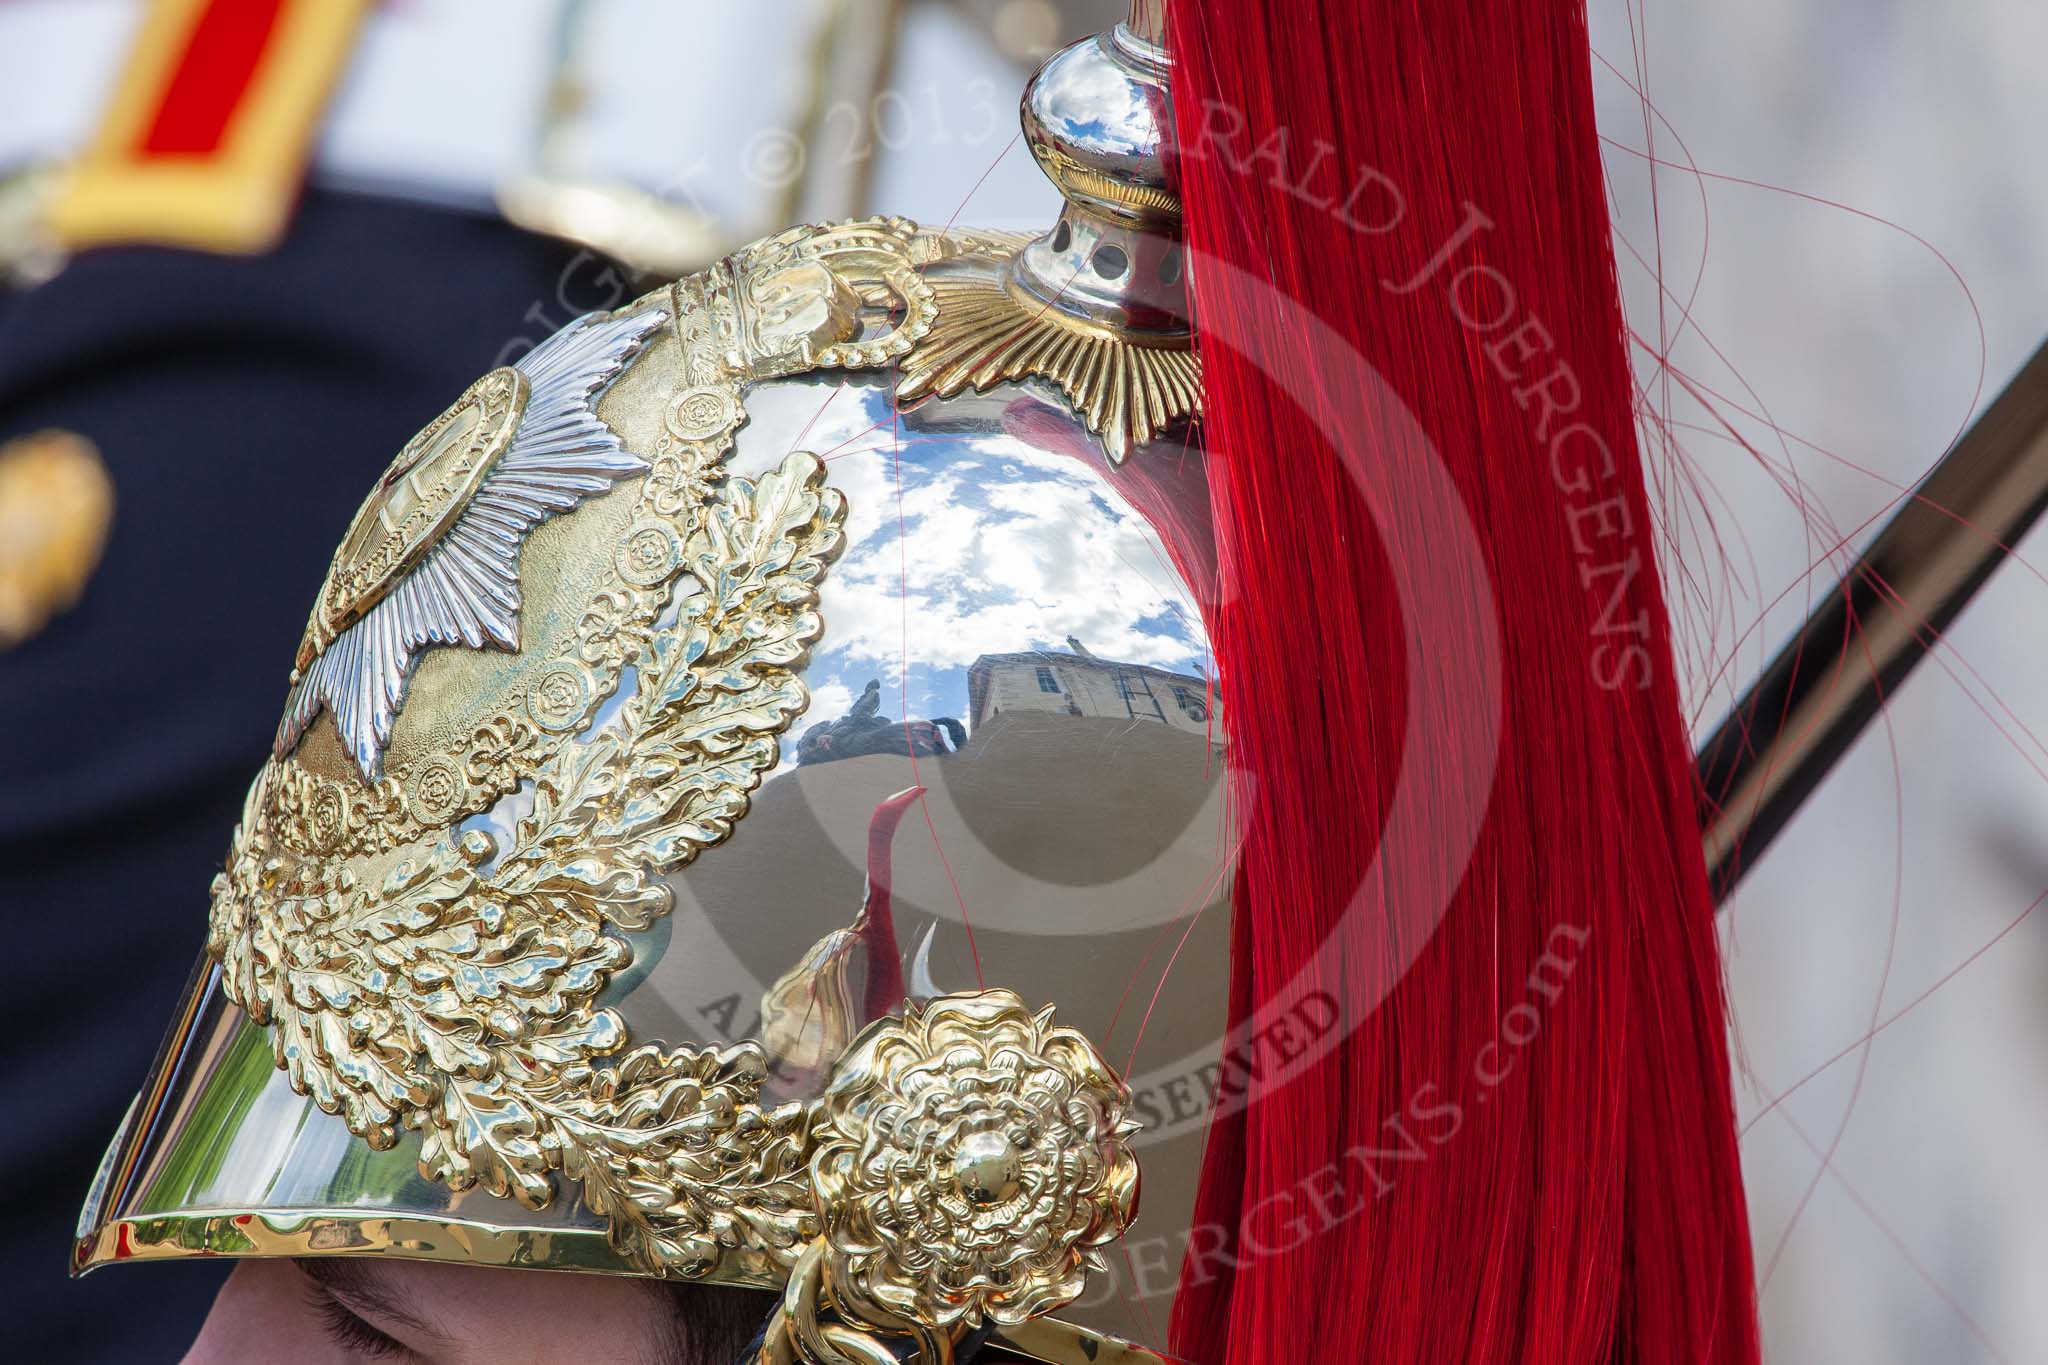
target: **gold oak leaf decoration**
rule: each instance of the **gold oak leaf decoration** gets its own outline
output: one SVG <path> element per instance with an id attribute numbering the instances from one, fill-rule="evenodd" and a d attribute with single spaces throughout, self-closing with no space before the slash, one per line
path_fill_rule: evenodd
<path id="1" fill-rule="evenodd" d="M 208 947 L 222 965 L 225 994 L 272 1031 L 275 1056 L 293 1086 L 378 1149 L 392 1147 L 402 1128 L 421 1132 L 421 1171 L 458 1189 L 479 1186 L 537 1208 L 553 1197 L 556 1172 L 580 1182 L 585 1205 L 609 1220 L 614 1246 L 654 1272 L 702 1275 L 735 1246 L 789 1261 L 816 1231 L 805 1174 L 806 1118 L 801 1104 L 759 1105 L 766 1060 L 757 1044 L 714 1050 L 629 1045 L 623 1019 L 592 1002 L 633 951 L 614 931 L 643 929 L 668 908 L 669 891 L 655 878 L 723 839 L 779 756 L 778 738 L 808 701 L 795 671 L 821 631 L 817 587 L 842 545 L 845 507 L 815 456 L 797 451 L 757 481 L 734 478 L 706 491 L 683 547 L 694 590 L 681 601 L 676 629 L 656 634 L 635 659 L 636 688 L 609 725 L 556 749 L 534 772 L 534 804 L 503 851 L 484 833 L 465 831 L 397 864 L 379 886 L 359 886 L 346 867 L 271 847 L 259 814 L 275 764 L 259 776 L 215 892 Z"/>

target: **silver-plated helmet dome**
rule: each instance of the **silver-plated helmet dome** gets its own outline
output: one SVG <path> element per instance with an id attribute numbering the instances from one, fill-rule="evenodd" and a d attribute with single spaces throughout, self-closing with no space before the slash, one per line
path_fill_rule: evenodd
<path id="1" fill-rule="evenodd" d="M 1157 1343 L 1188 1224 L 1220 1018 L 1230 845 L 1223 801 L 1224 711 L 1211 685 L 1190 558 L 1207 500 L 1201 458 L 1170 419 L 1113 462 L 1088 404 L 1027 366 L 976 375 L 960 344 L 999 298 L 1029 306 L 1005 281 L 1016 241 L 880 221 L 787 233 L 611 315 L 592 316 L 473 388 L 401 454 L 352 527 L 314 610 L 278 737 L 216 889 L 209 958 L 107 1163 L 79 1231 L 78 1264 L 182 1254 L 383 1254 L 781 1284 L 817 1223 L 803 1127 L 864 1025 L 933 998 L 1002 987 L 1092 1039 L 1135 1092 L 1088 1068 L 1043 1072 L 1085 1161 L 1032 1165 L 1030 1105 L 926 1149 L 937 1206 L 1029 1224 L 1064 1249 L 1038 1269 L 1053 1295 L 1130 1213 L 1126 1144 L 1145 1167 L 1144 1217 L 1119 1275 L 1097 1276 L 1063 1317 Z M 1011 1059 L 1070 1055 L 1062 1029 L 997 1009 Z M 942 1267 L 996 1306 L 1029 1296 L 965 1252 Z M 1016 1094 L 1029 1093 L 1034 1064 L 1004 1062 Z M 905 376 L 924 381 L 924 402 L 902 406 Z"/>

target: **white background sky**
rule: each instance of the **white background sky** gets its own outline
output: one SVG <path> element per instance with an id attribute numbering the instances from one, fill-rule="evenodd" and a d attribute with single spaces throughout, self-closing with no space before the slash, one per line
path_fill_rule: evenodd
<path id="1" fill-rule="evenodd" d="M 2048 1177 L 2041 1160 L 2048 1099 L 2042 982 L 2048 925 L 2031 919 L 1872 1045 L 1858 1093 L 1859 1056 L 1851 1055 L 1787 1104 L 1788 1115 L 1824 1150 L 1841 1137 L 1827 1170 L 1782 1115 L 1764 1116 L 1743 1143 L 1761 1272 L 1780 1257 L 1762 1296 L 1771 1358 L 1795 1363 L 2048 1360 Z M 1982 313 L 1987 400 L 2048 333 L 2048 167 L 2037 135 L 2048 115 L 2039 57 L 2048 47 L 2048 9 L 2030 0 L 1726 0 L 1637 4 L 1633 35 L 1626 0 L 1596 0 L 1596 48 L 1633 78 L 1633 41 L 1646 38 L 1650 95 L 1702 168 L 1849 204 L 1924 236 L 1952 260 Z M 1898 1011 L 1997 934 L 2048 885 L 2040 832 L 2048 809 L 2041 751 L 2001 738 L 1963 689 L 1930 662 L 1896 700 L 1889 732 L 1868 736 L 1740 892 L 1723 925 L 1743 1049 L 1747 1113 Z M 1711 183 L 1704 222 L 1698 182 L 1670 171 L 1658 183 L 1666 284 L 1684 294 L 1704 262 L 1696 319 L 1786 428 L 1893 481 L 1910 482 L 1936 457 L 1969 411 L 1981 359 L 1970 299 L 1935 255 L 1894 229 L 1778 193 Z M 1957 671 L 1972 666 L 2020 722 L 2045 735 L 2048 587 L 2010 565 L 1953 635 Z M 1796 513 L 1732 446 L 1686 434 L 1685 453 L 1726 493 L 1747 546 L 1731 596 L 1743 627 L 1811 558 Z M 1797 447 L 1798 469 L 1844 529 L 1870 517 L 1892 494 L 1882 483 Z M 1611 153 L 1621 230 L 1642 250 L 1652 241 L 1647 180 L 1637 159 Z M 1600 71 L 1603 131 L 1642 149 L 1642 108 L 1618 78 Z M 1677 367 L 1730 395 L 1735 376 L 1696 339 L 1676 349 Z M 1622 252 L 1632 324 L 1656 335 L 1655 290 Z M 1747 675 L 1792 624 L 1783 614 L 1742 655 Z M 1659 155 L 1682 160 L 1669 129 L 1657 130 Z M 1695 622 L 1695 646 L 1716 638 Z"/>

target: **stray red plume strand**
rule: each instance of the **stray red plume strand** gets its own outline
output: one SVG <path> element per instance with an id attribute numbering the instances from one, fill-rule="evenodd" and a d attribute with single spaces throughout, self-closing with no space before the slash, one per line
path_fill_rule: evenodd
<path id="1" fill-rule="evenodd" d="M 1639 453 L 1595 122 L 1583 1 L 1175 0 L 1170 17 L 1189 274 L 1201 337 L 1221 595 L 1210 610 L 1244 844 L 1236 890 L 1232 1015 L 1241 1025 L 1307 982 L 1339 1016 L 1326 1029 L 1266 1034 L 1245 1103 L 1216 1122 L 1173 1328 L 1174 1351 L 1195 1361 L 1751 1365 L 1759 1359 L 1751 1255 L 1737 1159 L 1724 1002 L 1678 690 Z M 1464 574 L 1474 591 L 1416 593 Z"/>
<path id="2" fill-rule="evenodd" d="M 867 835 L 866 888 L 862 908 L 856 918 L 859 937 L 868 949 L 867 979 L 860 1017 L 863 1024 L 879 1018 L 899 1006 L 908 995 L 901 964 L 901 951 L 893 918 L 893 840 L 905 813 L 925 796 L 927 788 L 916 784 L 879 802 L 871 814 Z"/>

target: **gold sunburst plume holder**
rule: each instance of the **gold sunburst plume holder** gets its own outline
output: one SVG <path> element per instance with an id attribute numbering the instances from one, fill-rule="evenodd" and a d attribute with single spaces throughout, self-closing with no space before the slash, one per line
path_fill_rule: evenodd
<path id="1" fill-rule="evenodd" d="M 904 363 L 899 399 L 905 403 L 1032 377 L 1048 382 L 1065 394 L 1114 461 L 1201 413 L 1201 370 L 1193 344 L 1180 230 L 1181 204 L 1167 176 L 1164 144 L 1170 128 L 1163 0 L 1138 0 L 1124 25 L 1055 54 L 1030 81 L 1022 103 L 1024 137 L 1039 165 L 1066 199 L 1054 229 L 1024 245 L 998 274 L 943 277 L 933 283 L 946 328 L 919 346 Z"/>

